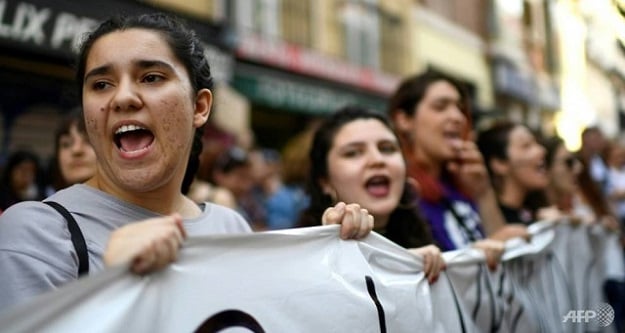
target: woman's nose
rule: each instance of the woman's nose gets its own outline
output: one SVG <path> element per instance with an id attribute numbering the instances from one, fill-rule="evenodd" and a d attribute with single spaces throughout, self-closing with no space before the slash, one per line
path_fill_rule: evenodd
<path id="1" fill-rule="evenodd" d="M 368 154 L 368 156 L 369 164 L 374 165 L 383 165 L 385 161 L 383 154 L 377 149 L 372 149 Z"/>
<path id="2" fill-rule="evenodd" d="M 115 111 L 119 111 L 136 110 L 141 107 L 141 100 L 138 94 L 136 86 L 128 79 L 119 81 L 114 94 L 111 100 L 110 108 Z"/>
<path id="3" fill-rule="evenodd" d="M 88 144 L 85 139 L 81 138 L 75 138 L 72 143 L 71 148 L 72 153 L 75 154 L 80 154 L 84 153 L 85 147 L 85 145 L 89 145 Z"/>
<path id="4" fill-rule="evenodd" d="M 465 115 L 460 107 L 460 106 L 453 104 L 455 105 L 449 106 L 450 110 L 450 112 L 448 113 L 453 121 L 461 123 L 465 123 L 467 119 Z"/>

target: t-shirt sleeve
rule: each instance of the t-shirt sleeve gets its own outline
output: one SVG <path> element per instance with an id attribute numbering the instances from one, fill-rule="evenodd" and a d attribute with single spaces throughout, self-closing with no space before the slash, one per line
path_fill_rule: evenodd
<path id="1" fill-rule="evenodd" d="M 241 214 L 230 208 L 210 203 L 205 203 L 206 206 L 207 204 L 208 214 L 202 218 L 209 222 L 203 225 L 208 229 L 201 228 L 203 229 L 197 234 L 211 234 L 248 233 L 253 232 L 248 222 L 241 215 Z M 188 231 L 192 227 L 187 225 Z"/>
<path id="2" fill-rule="evenodd" d="M 15 205 L 6 210 L 0 217 L 0 312 L 37 295 L 56 288 L 69 281 L 77 278 L 77 263 L 68 228 L 64 219 L 59 213 L 41 202 L 23 202 Z"/>
<path id="3" fill-rule="evenodd" d="M 225 213 L 226 227 L 227 233 L 247 233 L 252 232 L 252 230 L 249 223 L 244 219 L 242 215 L 237 212 L 233 210 L 228 209 Z"/>

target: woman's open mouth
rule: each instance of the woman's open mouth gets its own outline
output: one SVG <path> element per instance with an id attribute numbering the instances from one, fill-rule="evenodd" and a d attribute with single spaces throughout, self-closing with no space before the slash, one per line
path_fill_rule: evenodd
<path id="1" fill-rule="evenodd" d="M 136 152 L 147 149 L 151 145 L 154 140 L 154 136 L 149 129 L 136 125 L 122 125 L 115 131 L 114 138 L 115 144 L 120 151 L 129 153 Z"/>

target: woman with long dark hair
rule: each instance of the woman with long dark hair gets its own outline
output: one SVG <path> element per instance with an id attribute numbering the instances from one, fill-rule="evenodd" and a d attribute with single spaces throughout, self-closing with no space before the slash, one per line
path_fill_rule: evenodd
<path id="1" fill-rule="evenodd" d="M 164 268 L 174 261 L 187 234 L 202 235 L 251 232 L 248 223 L 232 209 L 209 203 L 197 204 L 184 195 L 197 171 L 197 158 L 201 150 L 201 133 L 210 113 L 212 101 L 212 76 L 202 45 L 195 33 L 174 17 L 160 13 L 133 16 L 116 16 L 105 21 L 87 36 L 79 52 L 76 78 L 83 109 L 86 131 L 97 158 L 96 172 L 85 184 L 77 184 L 57 192 L 46 200 L 62 205 L 81 228 L 88 257 L 88 273 L 101 271 L 107 266 L 127 264 L 134 273 L 144 274 Z M 82 273 L 80 255 L 70 237 L 69 220 L 53 209 L 54 204 L 31 201 L 15 205 L 0 215 L 0 311 L 35 295 L 58 287 L 77 278 Z M 340 226 L 344 238 L 365 236 L 370 230 L 370 220 L 365 216 L 361 219 L 347 221 Z M 341 219 L 329 222 L 342 223 Z"/>
<path id="2" fill-rule="evenodd" d="M 500 208 L 507 223 L 521 223 L 527 225 L 537 221 L 540 209 L 549 206 L 545 199 L 543 204 L 536 202 L 537 198 L 544 197 L 544 192 L 549 182 L 545 160 L 545 148 L 539 143 L 534 135 L 526 126 L 508 121 L 498 121 L 479 133 L 477 141 L 478 146 L 483 156 L 495 190 Z"/>
<path id="3" fill-rule="evenodd" d="M 416 183 L 419 189 L 418 203 L 421 211 L 430 226 L 434 240 L 444 251 L 471 246 L 475 246 L 484 249 L 490 264 L 494 266 L 503 250 L 503 243 L 498 241 L 512 237 L 528 235 L 524 227 L 506 227 L 493 190 L 481 155 L 474 142 L 470 140 L 471 134 L 469 102 L 468 95 L 460 84 L 452 78 L 441 73 L 433 71 L 428 71 L 405 79 L 390 98 L 388 112 L 399 136 L 408 165 L 408 174 Z"/>
<path id="4" fill-rule="evenodd" d="M 430 230 L 419 214 L 415 194 L 411 185 L 407 184 L 406 167 L 400 148 L 399 141 L 387 119 L 382 114 L 370 112 L 356 105 L 340 109 L 322 122 L 314 136 L 310 152 L 310 173 L 308 191 L 311 198 L 310 205 L 302 216 L 301 225 L 320 225 L 321 218 L 327 208 L 342 203 L 356 204 L 365 209 L 374 217 L 374 230 L 403 247 L 424 258 L 424 270 L 429 282 L 435 282 L 444 265 L 439 248 L 433 245 Z"/>

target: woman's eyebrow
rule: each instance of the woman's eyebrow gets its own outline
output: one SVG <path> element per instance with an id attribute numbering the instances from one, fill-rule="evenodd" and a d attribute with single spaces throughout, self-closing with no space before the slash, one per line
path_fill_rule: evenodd
<path id="1" fill-rule="evenodd" d="M 100 66 L 93 69 L 86 73 L 84 77 L 84 81 L 88 81 L 89 77 L 96 76 L 105 74 L 111 71 L 112 65 L 108 64 L 107 64 Z"/>
<path id="2" fill-rule="evenodd" d="M 159 60 L 137 60 L 133 62 L 137 67 L 144 69 L 153 68 L 164 68 L 169 71 L 174 71 L 174 68 L 169 64 L 163 61 Z M 106 74 L 112 70 L 113 66 L 112 64 L 105 64 L 95 68 L 86 73 L 83 81 L 87 81 L 90 77 L 95 76 Z"/>
<path id="3" fill-rule="evenodd" d="M 163 61 L 159 60 L 138 60 L 133 62 L 139 67 L 144 69 L 151 68 L 164 68 L 168 70 L 173 72 L 174 68 L 169 64 Z"/>

